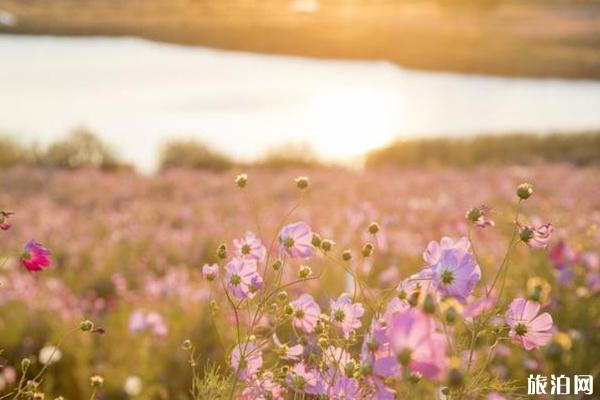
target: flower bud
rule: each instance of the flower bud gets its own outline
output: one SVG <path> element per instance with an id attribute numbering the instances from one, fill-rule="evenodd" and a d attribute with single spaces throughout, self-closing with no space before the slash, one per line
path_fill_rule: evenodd
<path id="1" fill-rule="evenodd" d="M 527 183 L 521 183 L 517 188 L 517 195 L 520 199 L 525 200 L 529 198 L 532 194 L 533 192 L 533 188 L 531 184 Z"/>
<path id="2" fill-rule="evenodd" d="M 314 332 L 318 335 L 324 332 L 325 329 L 323 324 L 319 319 L 315 325 Z"/>
<path id="3" fill-rule="evenodd" d="M 409 382 L 416 384 L 420 382 L 422 378 L 422 374 L 418 372 L 411 372 L 408 377 Z"/>
<path id="4" fill-rule="evenodd" d="M 228 256 L 227 248 L 226 244 L 220 244 L 218 248 L 217 249 L 217 257 L 221 259 L 226 259 Z"/>
<path id="5" fill-rule="evenodd" d="M 247 184 L 248 179 L 247 174 L 243 173 L 243 174 L 238 175 L 235 180 L 236 185 L 240 188 L 245 188 Z"/>
<path id="6" fill-rule="evenodd" d="M 375 235 L 380 229 L 379 225 L 375 222 L 372 222 L 368 227 L 368 231 L 370 234 Z"/>
<path id="7" fill-rule="evenodd" d="M 369 351 L 374 352 L 378 349 L 379 345 L 376 339 L 374 338 L 370 338 L 367 342 L 367 347 Z"/>
<path id="8" fill-rule="evenodd" d="M 278 259 L 274 261 L 272 265 L 272 269 L 275 271 L 279 271 L 281 268 L 283 264 L 284 263 L 280 260 Z"/>
<path id="9" fill-rule="evenodd" d="M 321 337 L 318 339 L 318 343 L 320 347 L 324 349 L 328 347 L 329 343 L 327 338 L 325 337 Z"/>
<path id="10" fill-rule="evenodd" d="M 461 386 L 464 382 L 464 374 L 457 368 L 453 368 L 449 370 L 447 378 L 447 382 L 449 387 L 454 388 Z"/>
<path id="11" fill-rule="evenodd" d="M 214 300 L 211 300 L 209 303 L 209 309 L 210 311 L 213 315 L 217 313 L 219 309 L 218 303 Z"/>
<path id="12" fill-rule="evenodd" d="M 90 378 L 90 386 L 92 386 L 94 388 L 99 388 L 103 386 L 104 381 L 103 377 L 102 377 L 98 375 L 95 375 Z"/>
<path id="13" fill-rule="evenodd" d="M 366 243 L 363 247 L 361 252 L 362 252 L 363 257 L 368 257 L 372 255 L 374 250 L 374 247 L 372 243 Z"/>
<path id="14" fill-rule="evenodd" d="M 367 362 L 363 362 L 360 366 L 359 370 L 359 374 L 362 376 L 368 376 L 372 374 L 372 366 L 371 364 Z"/>
<path id="15" fill-rule="evenodd" d="M 467 212 L 466 216 L 469 221 L 474 223 L 477 222 L 482 215 L 480 208 L 476 207 L 473 208 L 472 208 Z"/>
<path id="16" fill-rule="evenodd" d="M 349 249 L 347 249 L 343 251 L 342 256 L 343 260 L 346 261 L 350 261 L 352 258 L 351 250 Z"/>
<path id="17" fill-rule="evenodd" d="M 530 241 L 533 237 L 533 231 L 528 227 L 523 227 L 520 232 L 520 240 L 526 243 Z"/>
<path id="18" fill-rule="evenodd" d="M 279 291 L 277 295 L 277 299 L 282 302 L 287 301 L 288 297 L 289 297 L 287 292 L 285 291 Z"/>
<path id="19" fill-rule="evenodd" d="M 312 273 L 312 271 L 310 267 L 305 265 L 301 265 L 299 269 L 298 274 L 299 278 L 304 279 L 308 278 Z"/>
<path id="20" fill-rule="evenodd" d="M 321 243 L 321 249 L 326 252 L 330 251 L 332 249 L 334 242 L 328 239 L 324 239 Z"/>
<path id="21" fill-rule="evenodd" d="M 320 235 L 316 233 L 313 233 L 311 241 L 312 245 L 316 247 L 320 247 L 321 245 L 322 239 Z"/>
<path id="22" fill-rule="evenodd" d="M 79 329 L 84 332 L 86 332 L 90 331 L 94 329 L 94 323 L 90 320 L 83 320 L 85 321 L 81 321 L 79 325 Z"/>
<path id="23" fill-rule="evenodd" d="M 423 311 L 428 314 L 433 314 L 435 311 L 435 302 L 432 295 L 431 294 L 427 294 L 423 302 Z"/>
<path id="24" fill-rule="evenodd" d="M 193 344 L 191 340 L 187 339 L 183 341 L 182 348 L 187 351 L 191 350 L 193 348 Z"/>
<path id="25" fill-rule="evenodd" d="M 354 376 L 354 373 L 356 369 L 356 367 L 355 363 L 351 360 L 345 364 L 344 367 L 344 372 L 346 376 L 350 378 Z"/>
<path id="26" fill-rule="evenodd" d="M 309 180 L 307 177 L 303 176 L 299 177 L 298 176 L 295 180 L 296 187 L 301 190 L 304 190 L 308 188 L 309 184 Z"/>

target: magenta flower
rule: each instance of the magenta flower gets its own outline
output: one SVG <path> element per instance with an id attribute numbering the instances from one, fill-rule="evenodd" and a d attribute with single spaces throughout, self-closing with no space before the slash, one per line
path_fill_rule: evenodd
<path id="1" fill-rule="evenodd" d="M 434 289 L 438 290 L 442 295 L 452 297 L 464 302 L 472 292 L 475 286 L 481 277 L 481 271 L 473 256 L 468 250 L 468 240 L 465 245 L 466 239 L 462 239 L 455 245 L 451 245 L 451 240 L 447 238 L 442 238 L 442 244 L 438 247 L 430 243 L 426 252 L 433 248 L 435 254 L 427 258 L 431 261 L 436 261 L 431 265 L 432 275 L 432 281 Z"/>
<path id="2" fill-rule="evenodd" d="M 554 229 L 552 224 L 546 224 L 538 227 L 528 226 L 523 226 L 521 229 L 521 240 L 526 243 L 529 247 L 534 248 L 546 248 L 548 245 L 552 235 Z"/>
<path id="3" fill-rule="evenodd" d="M 12 225 L 9 217 L 14 214 L 14 212 L 4 211 L 0 211 L 0 229 L 5 230 L 9 230 Z"/>
<path id="4" fill-rule="evenodd" d="M 551 330 L 553 326 L 553 320 L 549 313 L 544 313 L 537 315 L 540 309 L 540 304 L 523 298 L 516 298 L 511 303 L 505 315 L 505 319 L 510 328 L 509 336 L 514 342 L 519 343 L 528 351 L 547 344 L 550 340 L 552 335 Z"/>
<path id="5" fill-rule="evenodd" d="M 246 259 L 234 258 L 227 263 L 225 268 L 226 270 L 225 277 L 229 289 L 236 298 L 243 299 L 253 298 L 257 291 L 263 287 L 263 281 L 257 271 L 257 263 L 255 259 Z"/>
<path id="6" fill-rule="evenodd" d="M 323 379 L 317 371 L 308 367 L 304 361 L 301 361 L 290 368 L 289 374 L 286 378 L 286 383 L 293 391 L 303 393 L 314 395 L 321 395 L 325 394 L 325 385 Z"/>
<path id="7" fill-rule="evenodd" d="M 258 262 L 262 262 L 266 256 L 266 248 L 258 238 L 251 232 L 247 232 L 243 238 L 239 239 L 234 239 L 233 243 L 236 250 L 236 256 L 239 258 L 249 258 L 254 259 Z"/>
<path id="8" fill-rule="evenodd" d="M 32 239 L 25 244 L 20 258 L 21 264 L 31 272 L 36 272 L 41 271 L 46 268 L 50 267 L 51 261 L 51 253 L 44 246 Z"/>
<path id="9" fill-rule="evenodd" d="M 283 227 L 279 234 L 280 247 L 280 251 L 293 258 L 310 258 L 313 254 L 313 247 L 311 242 L 312 238 L 312 232 L 309 226 L 303 222 L 298 222 L 296 223 L 290 224 Z"/>
<path id="10" fill-rule="evenodd" d="M 361 323 L 360 319 L 364 313 L 364 309 L 361 303 L 353 303 L 350 294 L 344 293 L 336 300 L 331 300 L 330 306 L 331 310 L 331 323 L 341 329 L 347 339 L 352 331 L 361 327 Z"/>
<path id="11" fill-rule="evenodd" d="M 444 373 L 448 365 L 448 360 L 446 354 L 446 340 L 443 334 L 436 332 L 433 319 L 419 310 L 413 308 L 395 316 L 392 321 L 388 331 L 391 346 L 396 355 L 398 360 L 403 366 L 407 367 L 413 372 L 419 372 L 425 377 L 432 379 L 439 379 Z"/>
<path id="12" fill-rule="evenodd" d="M 291 302 L 290 305 L 293 311 L 292 316 L 292 320 L 295 327 L 309 333 L 313 332 L 315 326 L 321 312 L 320 306 L 316 303 L 311 295 L 304 293 L 297 299 Z"/>
<path id="13" fill-rule="evenodd" d="M 213 281 L 214 280 L 218 277 L 219 273 L 219 266 L 216 264 L 208 265 L 210 264 L 205 264 L 202 268 L 202 273 L 205 279 L 209 281 Z"/>
<path id="14" fill-rule="evenodd" d="M 251 343 L 243 343 L 245 344 L 235 346 L 231 354 L 231 366 L 236 372 L 239 379 L 245 380 L 251 378 L 258 372 L 261 367 L 263 362 L 262 353 L 258 348 Z"/>
<path id="15" fill-rule="evenodd" d="M 571 267 L 577 259 L 577 254 L 565 241 L 561 240 L 549 250 L 549 257 L 557 269 L 561 269 Z"/>

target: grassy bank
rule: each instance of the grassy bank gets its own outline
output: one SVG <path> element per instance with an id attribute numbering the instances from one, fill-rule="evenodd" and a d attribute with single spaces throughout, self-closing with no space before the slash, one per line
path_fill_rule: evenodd
<path id="1" fill-rule="evenodd" d="M 586 132 L 583 133 L 539 135 L 523 134 L 511 134 L 495 136 L 480 136 L 465 138 L 436 138 L 405 140 L 399 140 L 385 147 L 373 151 L 368 154 L 366 161 L 367 168 L 386 165 L 401 166 L 436 165 L 465 167 L 483 164 L 533 164 L 542 162 L 549 163 L 570 163 L 576 165 L 600 165 L 600 132 Z"/>

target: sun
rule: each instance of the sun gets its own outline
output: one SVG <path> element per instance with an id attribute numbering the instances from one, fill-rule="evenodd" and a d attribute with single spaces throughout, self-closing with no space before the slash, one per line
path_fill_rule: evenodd
<path id="1" fill-rule="evenodd" d="M 321 93 L 314 98 L 309 107 L 309 125 L 311 141 L 323 157 L 334 160 L 345 160 L 363 154 L 367 151 L 388 143 L 397 134 L 397 127 L 395 123 L 398 119 L 397 114 L 400 108 L 395 97 L 390 94 L 365 88 L 343 88 L 328 91 Z"/>

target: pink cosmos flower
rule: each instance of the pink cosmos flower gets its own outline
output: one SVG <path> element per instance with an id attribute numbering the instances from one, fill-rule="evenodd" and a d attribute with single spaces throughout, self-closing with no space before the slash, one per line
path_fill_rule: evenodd
<path id="1" fill-rule="evenodd" d="M 299 329 L 301 329 L 308 333 L 312 333 L 321 312 L 320 306 L 316 303 L 311 295 L 304 293 L 297 299 L 291 302 L 290 302 L 293 312 L 292 317 L 294 326 Z"/>
<path id="2" fill-rule="evenodd" d="M 284 400 L 285 389 L 276 381 L 272 372 L 268 371 L 258 378 L 251 380 L 241 394 L 238 400 Z"/>
<path id="3" fill-rule="evenodd" d="M 344 374 L 344 368 L 347 363 L 351 360 L 351 355 L 347 351 L 340 347 L 330 346 L 323 352 L 323 358 L 327 367 L 327 373 L 330 378 Z"/>
<path id="4" fill-rule="evenodd" d="M 254 259 L 258 262 L 262 262 L 266 256 L 266 248 L 258 238 L 251 232 L 247 232 L 243 238 L 239 239 L 234 239 L 233 243 L 236 250 L 236 256 L 239 258 L 249 258 Z"/>
<path id="5" fill-rule="evenodd" d="M 12 225 L 10 220 L 9 217 L 14 214 L 14 212 L 6 211 L 0 211 L 0 229 L 5 230 L 9 230 Z"/>
<path id="6" fill-rule="evenodd" d="M 491 392 L 486 396 L 486 400 L 506 400 L 506 398 L 498 393 L 499 392 Z"/>
<path id="7" fill-rule="evenodd" d="M 567 267 L 571 267 L 577 258 L 577 254 L 563 239 L 550 248 L 548 254 L 549 258 L 557 269 L 561 269 Z"/>
<path id="8" fill-rule="evenodd" d="M 353 378 L 349 378 L 345 376 L 339 376 L 335 381 L 333 385 L 331 385 L 328 391 L 328 398 L 332 400 L 353 400 L 359 398 L 359 386 L 357 380 Z"/>
<path id="9" fill-rule="evenodd" d="M 360 319 L 364 313 L 364 307 L 359 303 L 353 303 L 350 294 L 344 293 L 336 300 L 332 300 L 330 304 L 331 312 L 331 323 L 341 329 L 347 339 L 352 331 L 361 327 L 361 323 Z"/>
<path id="10" fill-rule="evenodd" d="M 286 383 L 293 391 L 303 393 L 315 395 L 322 395 L 326 393 L 325 386 L 322 378 L 316 370 L 309 368 L 305 362 L 301 361 L 293 366 L 290 370 L 288 375 L 286 378 Z"/>
<path id="11" fill-rule="evenodd" d="M 496 303 L 496 296 L 494 291 L 488 295 L 484 295 L 478 298 L 474 298 L 466 304 L 462 312 L 462 316 L 468 321 L 471 321 L 482 313 L 482 312 L 490 310 Z"/>
<path id="12" fill-rule="evenodd" d="M 262 353 L 253 343 L 245 343 L 236 346 L 231 353 L 231 366 L 237 373 L 238 379 L 245 380 L 251 378 L 259 371 L 263 363 Z"/>
<path id="13" fill-rule="evenodd" d="M 262 289 L 263 285 L 263 281 L 257 271 L 257 260 L 249 258 L 244 259 L 234 258 L 227 263 L 225 268 L 226 270 L 225 276 L 227 283 L 229 289 L 236 298 L 243 299 L 253 298 L 258 290 Z"/>
<path id="14" fill-rule="evenodd" d="M 537 315 L 540 309 L 540 304 L 523 298 L 516 298 L 511 303 L 505 315 L 505 319 L 510 328 L 509 336 L 514 342 L 519 343 L 528 351 L 547 344 L 550 340 L 552 335 L 551 331 L 553 324 L 552 318 L 549 313 L 544 313 Z"/>
<path id="15" fill-rule="evenodd" d="M 455 246 L 449 238 L 443 238 L 440 245 L 436 245 L 435 242 L 430 243 L 425 253 L 428 262 L 435 261 L 431 266 L 433 287 L 439 291 L 441 295 L 452 297 L 464 302 L 471 293 L 481 277 L 481 270 L 474 257 L 469 251 L 469 242 L 463 237 Z"/>
<path id="16" fill-rule="evenodd" d="M 202 273 L 205 279 L 209 281 L 213 281 L 214 280 L 218 277 L 219 273 L 219 266 L 216 264 L 208 265 L 210 264 L 205 264 L 202 268 Z"/>
<path id="17" fill-rule="evenodd" d="M 490 214 L 492 213 L 492 209 L 485 204 L 468 211 L 466 216 L 468 220 L 469 220 L 475 225 L 479 227 L 483 228 L 491 226 L 491 227 L 495 226 L 494 221 L 489 218 Z"/>
<path id="18" fill-rule="evenodd" d="M 432 379 L 439 379 L 444 373 L 448 366 L 448 360 L 446 354 L 446 340 L 443 334 L 436 332 L 433 319 L 418 309 L 413 308 L 394 316 L 388 331 L 388 336 L 393 350 L 397 356 L 398 361 L 404 366 L 408 367 L 413 372 L 419 372 L 425 377 Z"/>
<path id="19" fill-rule="evenodd" d="M 455 243 L 451 238 L 447 237 L 443 237 L 440 242 L 431 241 L 428 245 L 426 250 L 423 254 L 423 258 L 426 263 L 431 267 L 438 263 L 442 255 L 445 250 L 453 250 L 457 251 L 461 250 L 465 252 L 469 252 L 470 244 L 468 239 L 464 237 Z"/>
<path id="20" fill-rule="evenodd" d="M 49 267 L 51 262 L 51 253 L 44 246 L 32 239 L 25 244 L 20 259 L 21 263 L 25 268 L 31 272 L 37 272 Z"/>
<path id="21" fill-rule="evenodd" d="M 521 238 L 529 247 L 534 248 L 546 248 L 548 245 L 552 235 L 554 229 L 552 224 L 546 224 L 538 227 L 528 226 L 523 226 L 521 233 Z"/>
<path id="22" fill-rule="evenodd" d="M 304 350 L 303 346 L 299 344 L 293 345 L 291 347 L 285 344 L 282 344 L 276 334 L 274 333 L 272 337 L 273 341 L 277 348 L 281 359 L 288 360 L 298 360 L 302 354 Z"/>
<path id="23" fill-rule="evenodd" d="M 313 254 L 313 247 L 311 242 L 312 238 L 312 232 L 309 226 L 303 222 L 298 222 L 296 223 L 290 224 L 283 227 L 279 234 L 280 250 L 284 253 L 293 258 L 310 258 Z"/>

